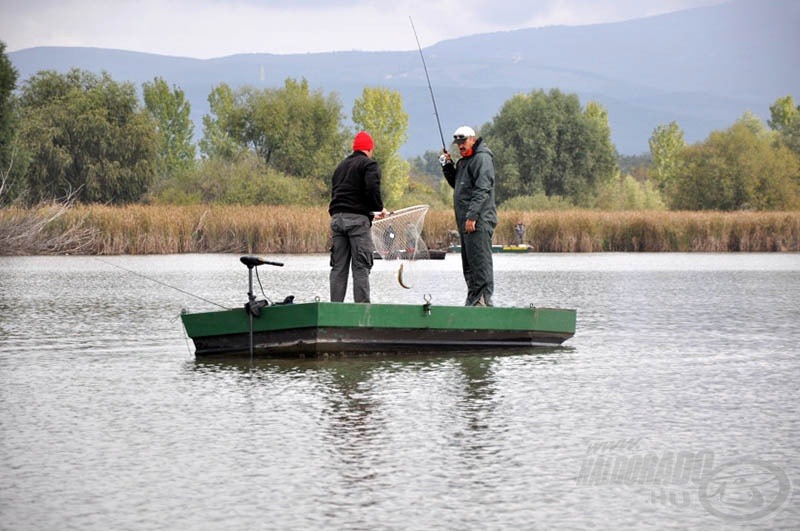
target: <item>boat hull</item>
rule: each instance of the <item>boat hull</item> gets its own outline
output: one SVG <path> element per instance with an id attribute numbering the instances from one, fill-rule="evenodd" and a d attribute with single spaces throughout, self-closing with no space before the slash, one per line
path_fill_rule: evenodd
<path id="1" fill-rule="evenodd" d="M 572 310 L 545 308 L 515 308 L 372 304 L 315 302 L 269 306 L 261 309 L 261 316 L 252 318 L 253 355 L 272 357 L 318 357 L 375 354 L 440 352 L 458 350 L 547 347 L 557 346 L 575 334 L 576 312 Z M 196 357 L 222 355 L 242 355 L 250 353 L 250 315 L 243 309 L 181 315 L 188 336 L 194 341 Z"/>

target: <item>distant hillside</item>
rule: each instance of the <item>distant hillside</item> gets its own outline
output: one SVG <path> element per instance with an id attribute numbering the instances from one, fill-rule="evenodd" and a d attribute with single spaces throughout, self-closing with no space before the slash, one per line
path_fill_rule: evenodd
<path id="1" fill-rule="evenodd" d="M 493 118 L 506 100 L 516 93 L 555 88 L 579 95 L 583 104 L 595 99 L 608 109 L 613 140 L 621 154 L 638 154 L 648 150 L 647 141 L 655 126 L 677 120 L 691 143 L 705 138 L 711 130 L 727 128 L 748 109 L 766 120 L 769 106 L 779 97 L 790 94 L 800 100 L 800 3 L 795 0 L 735 0 L 721 5 L 618 23 L 570 27 L 560 26 L 476 35 L 441 42 L 423 49 L 445 135 L 463 123 L 479 127 Z M 338 94 L 348 117 L 354 100 L 365 86 L 385 86 L 401 92 L 409 118 L 409 140 L 401 150 L 405 156 L 418 155 L 429 149 L 439 150 L 441 143 L 418 50 L 403 52 L 341 52 L 285 55 L 245 54 L 206 60 L 172 57 L 106 49 L 41 47 L 8 53 L 22 80 L 45 68 L 62 72 L 74 67 L 96 72 L 107 71 L 117 81 L 131 81 L 139 85 L 158 76 L 184 89 L 192 106 L 196 140 L 202 135 L 201 117 L 208 112 L 207 97 L 212 87 L 222 82 L 235 86 L 280 87 L 287 77 L 306 78 L 313 88 Z"/>

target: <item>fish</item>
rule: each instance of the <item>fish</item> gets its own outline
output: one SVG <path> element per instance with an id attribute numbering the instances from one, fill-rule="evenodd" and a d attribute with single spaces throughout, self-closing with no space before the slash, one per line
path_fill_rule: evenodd
<path id="1" fill-rule="evenodd" d="M 406 289 L 410 289 L 412 287 L 404 283 L 403 276 L 403 271 L 404 265 L 405 264 L 401 263 L 398 270 L 397 278 L 398 282 L 401 286 L 402 287 Z"/>

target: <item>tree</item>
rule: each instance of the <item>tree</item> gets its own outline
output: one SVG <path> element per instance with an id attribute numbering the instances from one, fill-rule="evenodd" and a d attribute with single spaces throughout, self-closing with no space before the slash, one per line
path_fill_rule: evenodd
<path id="1" fill-rule="evenodd" d="M 778 99 L 770 108 L 771 118 L 767 124 L 774 130 L 778 132 L 782 142 L 800 157 L 800 105 L 795 106 L 793 98 L 789 95 Z"/>
<path id="2" fill-rule="evenodd" d="M 152 201 L 158 203 L 185 204 L 210 203 L 252 205 L 258 204 L 283 205 L 289 204 L 306 206 L 327 204 L 327 196 L 325 187 L 317 181 L 288 176 L 267 166 L 262 159 L 252 152 L 246 152 L 232 160 L 219 157 L 201 160 L 191 171 L 177 174 L 157 184 L 152 191 Z"/>
<path id="3" fill-rule="evenodd" d="M 211 114 L 203 116 L 204 135 L 199 144 L 202 154 L 207 158 L 221 158 L 231 160 L 247 148 L 237 139 L 243 135 L 237 129 L 240 117 L 243 112 L 236 100 L 236 96 L 229 85 L 223 83 L 212 89 L 208 97 L 208 100 Z"/>
<path id="4" fill-rule="evenodd" d="M 399 149 L 407 139 L 408 115 L 403 109 L 401 96 L 398 92 L 383 88 L 367 88 L 363 89 L 361 97 L 355 100 L 352 114 L 353 122 L 358 129 L 369 131 L 375 142 L 374 157 L 381 169 L 383 193 L 387 204 L 397 204 L 409 186 L 409 163 L 400 157 Z"/>
<path id="5" fill-rule="evenodd" d="M 641 182 L 631 175 L 622 175 L 603 186 L 600 191 L 597 200 L 597 207 L 603 210 L 666 210 L 660 193 L 652 185 L 650 181 Z"/>
<path id="6" fill-rule="evenodd" d="M 143 83 L 143 92 L 145 107 L 156 122 L 160 138 L 159 157 L 159 172 L 162 179 L 167 177 L 178 171 L 185 170 L 193 165 L 195 157 L 195 147 L 192 141 L 194 127 L 190 118 L 191 107 L 182 90 L 175 86 L 171 91 L 164 78 L 154 78 L 153 83 Z"/>
<path id="7" fill-rule="evenodd" d="M 641 182 L 648 180 L 648 176 L 649 170 L 652 165 L 652 156 L 650 152 L 646 152 L 638 155 L 618 155 L 617 164 L 622 175 L 631 175 L 637 180 Z"/>
<path id="8" fill-rule="evenodd" d="M 257 153 L 269 167 L 288 175 L 327 181 L 333 167 L 346 151 L 346 133 L 340 124 L 341 118 L 341 105 L 335 96 L 325 96 L 319 91 L 310 91 L 307 81 L 297 81 L 287 78 L 283 88 L 258 90 L 251 87 L 244 87 L 235 92 L 225 85 L 221 85 L 214 90 L 209 98 L 213 115 L 204 117 L 205 137 L 201 144 L 204 153 L 229 156 L 235 156 L 244 149 Z"/>
<path id="9" fill-rule="evenodd" d="M 587 175 L 594 177 L 589 179 L 591 186 L 585 187 L 579 179 L 572 182 L 577 187 L 568 194 L 578 199 L 578 204 L 586 204 L 593 194 L 598 192 L 603 186 L 611 182 L 619 172 L 617 164 L 618 154 L 611 140 L 611 131 L 607 110 L 597 102 L 591 100 L 586 106 L 583 114 L 586 121 L 586 126 L 588 130 L 586 150 L 584 154 L 589 159 L 585 162 Z"/>
<path id="10" fill-rule="evenodd" d="M 14 192 L 15 173 L 17 169 L 14 164 L 16 148 L 16 136 L 17 122 L 15 116 L 15 102 L 14 93 L 18 77 L 18 73 L 5 53 L 6 44 L 0 40 L 0 204 Z"/>
<path id="11" fill-rule="evenodd" d="M 29 202 L 47 201 L 68 196 L 86 202 L 125 203 L 139 200 L 153 180 L 157 163 L 155 124 L 147 113 L 141 109 L 134 86 L 130 83 L 116 83 L 106 72 L 100 76 L 84 71 L 74 69 L 63 75 L 52 71 L 42 71 L 34 75 L 23 85 L 20 100 L 20 144 L 30 162 L 25 175 Z"/>
<path id="12" fill-rule="evenodd" d="M 421 176 L 425 176 L 427 180 L 437 183 L 443 180 L 442 167 L 439 158 L 440 152 L 431 150 L 427 150 L 421 155 L 408 159 L 411 166 L 412 173 Z"/>
<path id="13" fill-rule="evenodd" d="M 650 151 L 652 158 L 649 174 L 651 179 L 662 194 L 667 195 L 671 194 L 675 184 L 675 180 L 683 165 L 684 161 L 683 157 L 685 148 L 684 134 L 676 122 L 673 121 L 666 125 L 659 125 L 653 132 L 649 140 Z"/>
<path id="14" fill-rule="evenodd" d="M 567 95 L 554 88 L 548 93 L 541 91 L 517 95 L 506 101 L 497 116 L 483 128 L 483 134 L 494 153 L 497 173 L 497 198 L 499 202 L 514 196 L 534 196 L 543 193 L 547 196 L 568 197 L 577 204 L 587 204 L 591 202 L 599 186 L 613 177 L 616 170 L 616 150 L 611 142 L 606 111 L 596 103 L 591 103 L 582 111 L 577 95 Z"/>
<path id="15" fill-rule="evenodd" d="M 706 141 L 686 148 L 684 153 L 685 163 L 676 175 L 675 186 L 670 198 L 672 208 L 692 210 L 771 210 L 794 209 L 800 207 L 800 185 L 797 178 L 800 173 L 800 160 L 784 145 L 775 143 L 775 134 L 766 130 L 757 118 L 747 113 L 728 130 L 712 132 Z"/>

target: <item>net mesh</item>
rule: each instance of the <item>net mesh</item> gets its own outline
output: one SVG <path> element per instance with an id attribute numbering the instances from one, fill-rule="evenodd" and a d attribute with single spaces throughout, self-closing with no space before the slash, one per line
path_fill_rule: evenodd
<path id="1" fill-rule="evenodd" d="M 396 259 L 409 260 L 426 259 L 430 257 L 428 248 L 421 236 L 426 215 L 429 209 L 429 205 L 417 205 L 395 211 L 385 218 L 373 221 L 371 232 L 375 248 L 382 258 L 388 260 Z"/>

